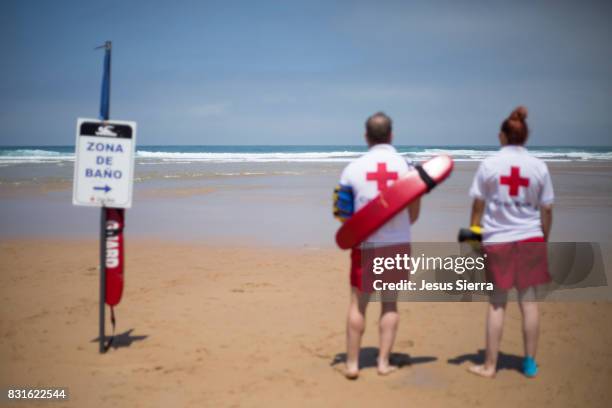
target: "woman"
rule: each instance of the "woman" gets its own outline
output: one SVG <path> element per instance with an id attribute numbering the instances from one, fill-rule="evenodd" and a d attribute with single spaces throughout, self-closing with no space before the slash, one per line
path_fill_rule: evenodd
<path id="1" fill-rule="evenodd" d="M 488 307 L 486 334 L 486 358 L 484 364 L 470 367 L 469 372 L 492 379 L 495 375 L 507 299 L 507 292 L 515 286 L 518 291 L 519 306 L 521 310 L 525 357 L 523 361 L 523 373 L 529 377 L 535 377 L 538 369 L 535 359 L 539 330 L 539 316 L 534 287 L 551 281 L 547 268 L 545 243 L 548 239 L 552 222 L 553 187 L 546 163 L 531 155 L 524 146 L 529 134 L 526 108 L 518 107 L 503 121 L 499 135 L 501 149 L 483 161 L 477 170 L 470 192 L 473 202 L 471 218 L 472 227 L 482 227 L 483 248 L 487 256 L 487 278 L 496 286 Z"/>

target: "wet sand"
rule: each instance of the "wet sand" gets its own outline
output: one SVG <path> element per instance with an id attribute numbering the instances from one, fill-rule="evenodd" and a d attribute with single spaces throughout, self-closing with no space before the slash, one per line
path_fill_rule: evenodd
<path id="1" fill-rule="evenodd" d="M 228 165 L 222 172 L 216 167 L 191 175 L 169 170 L 170 178 L 166 178 L 143 170 L 136 174 L 144 180 L 135 184 L 134 208 L 127 212 L 127 231 L 131 237 L 248 245 L 252 243 L 268 245 L 334 247 L 333 236 L 338 225 L 331 215 L 332 192 L 344 163 L 303 164 L 255 163 L 247 173 L 244 165 Z M 74 207 L 71 203 L 71 184 L 65 181 L 38 179 L 34 181 L 0 184 L 0 212 L 2 219 L 0 238 L 23 237 L 95 237 L 98 226 L 98 210 L 90 208 Z M 554 227 L 550 238 L 554 241 L 583 241 L 612 242 L 612 162 L 549 162 L 556 194 Z M 413 228 L 416 241 L 455 241 L 458 229 L 468 223 L 471 202 L 467 193 L 476 168 L 477 162 L 458 162 L 451 177 L 423 199 L 421 218 Z"/>

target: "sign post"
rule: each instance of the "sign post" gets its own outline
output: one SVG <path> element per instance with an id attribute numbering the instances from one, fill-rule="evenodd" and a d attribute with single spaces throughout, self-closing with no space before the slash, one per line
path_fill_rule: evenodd
<path id="1" fill-rule="evenodd" d="M 119 302 L 123 287 L 123 237 L 122 233 L 124 217 L 123 209 L 132 207 L 132 197 L 136 128 L 136 122 L 114 121 L 103 121 L 79 118 L 77 122 L 75 149 L 76 158 L 74 168 L 73 205 L 101 207 L 100 224 L 100 307 L 99 316 L 100 352 L 104 353 L 109 346 L 105 344 L 105 302 L 111 306 L 111 320 L 114 327 L 114 312 L 112 307 Z"/>
<path id="2" fill-rule="evenodd" d="M 110 346 L 114 336 L 115 320 L 113 307 L 121 300 L 124 278 L 123 247 L 124 209 L 132 206 L 132 197 L 136 135 L 136 122 L 114 121 L 109 120 L 110 104 L 111 42 L 107 41 L 102 47 L 105 51 L 99 119 L 89 119 L 79 118 L 77 122 L 73 192 L 73 205 L 101 207 L 100 224 L 100 288 L 99 311 L 99 352 L 104 354 Z M 105 304 L 110 305 L 113 334 L 109 342 L 105 345 Z"/>

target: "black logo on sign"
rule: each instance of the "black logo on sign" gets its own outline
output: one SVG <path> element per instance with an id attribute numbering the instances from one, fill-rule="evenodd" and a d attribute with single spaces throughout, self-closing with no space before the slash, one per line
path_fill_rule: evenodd
<path id="1" fill-rule="evenodd" d="M 87 136 L 118 138 L 131 139 L 132 137 L 132 129 L 129 125 L 117 124 L 110 122 L 100 123 L 102 122 L 83 122 L 80 126 L 80 135 Z"/>

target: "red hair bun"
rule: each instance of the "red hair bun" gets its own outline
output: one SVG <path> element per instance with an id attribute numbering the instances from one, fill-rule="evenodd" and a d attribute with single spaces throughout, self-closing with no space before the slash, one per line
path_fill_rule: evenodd
<path id="1" fill-rule="evenodd" d="M 525 121 L 528 115 L 528 113 L 527 108 L 523 106 L 519 106 L 512 112 L 508 119 L 513 120 L 519 120 L 523 123 Z"/>
<path id="2" fill-rule="evenodd" d="M 528 137 L 529 131 L 526 120 L 528 113 L 527 109 L 523 106 L 518 106 L 510 115 L 508 118 L 503 121 L 501 128 L 501 132 L 506 136 L 508 144 L 513 145 L 520 145 L 524 144 Z"/>

